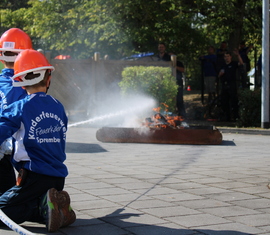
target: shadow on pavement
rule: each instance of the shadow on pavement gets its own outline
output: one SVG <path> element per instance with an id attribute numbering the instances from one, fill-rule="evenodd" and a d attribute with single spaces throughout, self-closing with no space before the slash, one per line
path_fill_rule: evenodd
<path id="1" fill-rule="evenodd" d="M 235 142 L 234 141 L 224 140 L 223 140 L 221 145 L 226 146 L 236 146 Z"/>
<path id="2" fill-rule="evenodd" d="M 246 233 L 237 231 L 229 230 L 224 230 L 196 229 L 189 229 L 181 228 L 181 229 L 166 227 L 166 225 L 152 225 L 140 223 L 132 222 L 125 221 L 126 219 L 137 220 L 130 217 L 139 217 L 143 214 L 135 214 L 129 213 L 119 214 L 123 209 L 119 209 L 112 213 L 103 217 L 91 219 L 77 219 L 74 224 L 64 228 L 62 228 L 57 232 L 53 233 L 55 235 L 64 235 L 62 234 L 71 235 L 75 234 L 84 235 L 121 235 L 125 234 L 142 235 L 204 235 L 250 235 L 250 233 Z M 44 234 L 48 235 L 52 233 L 48 233 L 44 225 L 36 224 L 32 226 L 31 225 L 23 226 L 26 229 L 36 234 Z M 2 232 L 3 231 L 11 230 L 8 228 L 1 228 Z"/>
<path id="3" fill-rule="evenodd" d="M 147 234 L 148 235 L 177 235 L 189 235 L 193 234 L 193 235 L 197 234 L 214 235 L 248 235 L 248 233 L 238 232 L 240 231 L 227 230 L 223 230 L 197 229 L 177 229 L 164 226 L 160 225 L 151 225 L 125 221 L 125 220 L 130 218 L 131 217 L 139 217 L 143 214 L 137 214 L 127 213 L 121 214 L 121 212 L 125 209 L 119 209 L 104 217 L 98 218 L 102 221 L 121 228 L 126 231 L 128 231 L 132 233 L 132 234 L 141 235 Z M 131 220 L 137 220 L 132 218 L 131 218 Z"/>
<path id="4" fill-rule="evenodd" d="M 80 143 L 67 142 L 66 145 L 66 153 L 92 153 L 107 152 L 107 150 L 106 150 L 99 145 L 98 144 Z"/>

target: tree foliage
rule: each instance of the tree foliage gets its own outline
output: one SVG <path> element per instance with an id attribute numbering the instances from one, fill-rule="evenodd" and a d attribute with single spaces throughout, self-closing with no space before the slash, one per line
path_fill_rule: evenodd
<path id="1" fill-rule="evenodd" d="M 13 10 L 17 10 L 21 8 L 26 8 L 30 5 L 28 5 L 28 0 L 1 0 L 0 5 L 0 9 L 9 9 L 13 11 Z"/>
<path id="2" fill-rule="evenodd" d="M 19 27 L 27 31 L 34 40 L 34 45 L 45 50 L 52 50 L 55 54 L 60 53 L 69 54 L 76 58 L 88 58 L 98 51 L 103 55 L 107 54 L 112 58 L 120 58 L 136 51 L 156 51 L 157 43 L 161 41 L 166 42 L 168 50 L 173 51 L 178 54 L 187 67 L 194 67 L 190 61 L 197 60 L 198 55 L 205 52 L 205 48 L 209 43 L 218 46 L 221 41 L 226 40 L 231 48 L 237 47 L 241 39 L 254 44 L 260 44 L 261 38 L 261 1 L 245 0 L 156 0 L 151 1 L 139 0 L 116 0 L 112 1 L 102 0 L 47 0 L 13 1 L 5 1 L 0 2 L 1 30 L 11 27 Z"/>

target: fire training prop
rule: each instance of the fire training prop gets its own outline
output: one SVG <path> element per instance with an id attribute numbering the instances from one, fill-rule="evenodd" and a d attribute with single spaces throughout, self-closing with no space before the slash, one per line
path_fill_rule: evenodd
<path id="1" fill-rule="evenodd" d="M 97 139 L 102 142 L 123 143 L 144 143 L 167 144 L 182 144 L 205 145 L 218 145 L 222 143 L 222 134 L 213 126 L 190 126 L 185 123 L 179 116 L 168 115 L 164 116 L 159 113 L 157 113 L 150 118 L 146 118 L 144 123 L 142 123 L 142 127 L 138 128 L 127 128 L 105 127 L 102 128 L 97 131 L 96 136 Z"/>
<path id="2" fill-rule="evenodd" d="M 174 129 L 170 128 L 162 129 L 152 129 L 144 130 L 141 128 L 123 128 L 107 127 L 103 127 L 96 132 L 96 139 L 102 142 L 119 143 L 142 143 L 165 144 L 179 144 L 202 145 L 218 145 L 222 143 L 222 136 L 220 132 L 214 127 L 191 127 L 184 129 Z"/>

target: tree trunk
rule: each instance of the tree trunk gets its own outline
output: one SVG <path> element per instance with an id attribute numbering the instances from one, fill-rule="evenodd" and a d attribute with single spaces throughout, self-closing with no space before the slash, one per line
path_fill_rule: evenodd
<path id="1" fill-rule="evenodd" d="M 237 0 L 235 4 L 235 11 L 236 9 L 234 20 L 233 18 L 234 24 L 231 25 L 232 31 L 229 36 L 228 43 L 229 48 L 232 52 L 236 47 L 238 50 L 240 42 L 244 39 L 242 34 L 243 30 L 243 26 L 244 14 L 247 0 Z"/>

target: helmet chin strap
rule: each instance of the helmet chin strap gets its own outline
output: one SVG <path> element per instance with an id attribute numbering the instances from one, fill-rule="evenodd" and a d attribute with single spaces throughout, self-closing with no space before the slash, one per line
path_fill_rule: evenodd
<path id="1" fill-rule="evenodd" d="M 50 83 L 49 81 L 49 84 L 46 89 L 46 95 L 49 89 L 51 81 Z"/>

